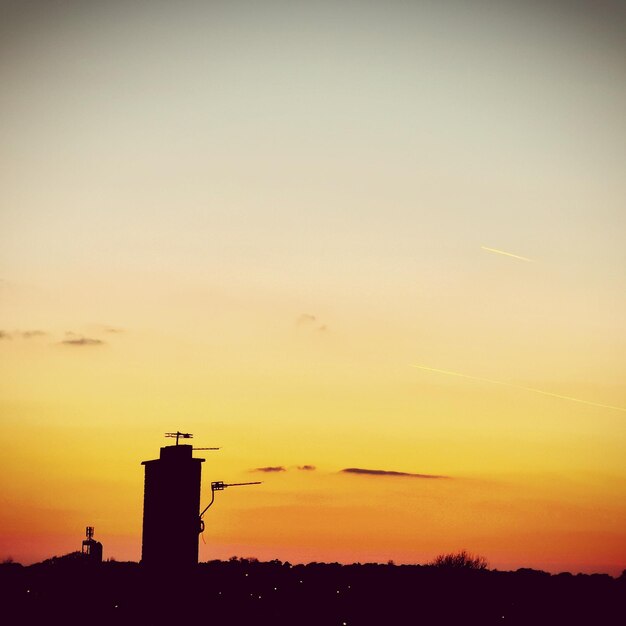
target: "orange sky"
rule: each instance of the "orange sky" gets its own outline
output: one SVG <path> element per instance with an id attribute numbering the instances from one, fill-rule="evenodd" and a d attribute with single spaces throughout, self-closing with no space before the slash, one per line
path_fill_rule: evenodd
<path id="1" fill-rule="evenodd" d="M 0 557 L 32 562 L 80 548 L 85 525 L 93 525 L 108 557 L 137 560 L 141 552 L 142 461 L 157 457 L 166 430 L 193 431 L 197 446 L 223 446 L 205 455 L 203 503 L 211 480 L 263 480 L 263 486 L 227 490 L 209 513 L 200 559 L 254 556 L 262 559 L 424 562 L 443 552 L 464 548 L 484 555 L 493 567 L 621 573 L 626 564 L 626 344 L 624 122 L 626 87 L 622 9 L 564 12 L 558 2 L 530 10 L 511 2 L 480 2 L 483 12 L 453 2 L 446 8 L 417 3 L 366 3 L 355 14 L 346 3 L 186 2 L 173 7 L 125 8 L 120 4 L 44 2 L 8 9 L 1 34 L 0 185 Z M 345 467 L 442 476 L 437 478 L 341 473 Z M 254 472 L 266 466 L 283 466 L 285 472 Z"/>

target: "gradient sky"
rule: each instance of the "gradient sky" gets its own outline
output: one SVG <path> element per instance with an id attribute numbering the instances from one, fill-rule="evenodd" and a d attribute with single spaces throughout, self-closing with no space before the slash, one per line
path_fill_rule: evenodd
<path id="1" fill-rule="evenodd" d="M 264 559 L 423 562 L 442 552 L 464 548 L 485 555 L 493 567 L 620 573 L 626 565 L 626 69 L 626 6 L 616 2 L 341 2 L 90 2 L 1 2 L 0 17 L 0 557 L 31 562 L 79 548 L 85 525 L 94 525 L 108 558 L 140 559 L 143 460 L 157 457 L 166 430 L 195 432 L 195 445 L 223 447 L 205 454 L 203 503 L 210 480 L 264 480 L 263 486 L 224 492 L 209 514 L 200 559 L 254 556 Z M 343 473 L 347 467 L 443 476 L 439 478 Z M 284 472 L 253 472 L 278 465 Z"/>

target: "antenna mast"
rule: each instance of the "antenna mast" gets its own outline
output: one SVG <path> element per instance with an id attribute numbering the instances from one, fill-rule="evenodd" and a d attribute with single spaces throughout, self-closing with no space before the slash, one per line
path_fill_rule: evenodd
<path id="1" fill-rule="evenodd" d="M 193 434 L 189 433 L 183 433 L 179 431 L 175 432 L 171 432 L 165 433 L 165 437 L 168 438 L 176 438 L 176 444 L 178 447 L 179 443 L 179 438 L 188 439 L 193 438 Z"/>
<path id="2" fill-rule="evenodd" d="M 200 514 L 201 532 L 204 530 L 204 523 L 202 520 L 204 513 L 211 507 L 214 502 L 215 498 L 215 491 L 221 491 L 228 487 L 237 486 L 255 485 L 262 484 L 262 481 L 249 482 L 239 483 L 232 483 L 228 484 L 221 481 L 216 481 L 211 483 L 211 491 L 212 495 L 211 500 L 207 506 L 203 510 Z"/>

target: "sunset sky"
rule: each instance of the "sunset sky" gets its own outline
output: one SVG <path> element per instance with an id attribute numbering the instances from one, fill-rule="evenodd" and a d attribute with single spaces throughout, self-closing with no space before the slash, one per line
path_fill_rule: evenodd
<path id="1" fill-rule="evenodd" d="M 140 559 L 143 461 L 157 457 L 165 431 L 189 431 L 196 446 L 222 446 L 220 452 L 204 452 L 202 503 L 208 503 L 210 481 L 264 481 L 262 485 L 225 491 L 207 515 L 200 560 L 237 556 L 302 561 L 423 563 L 440 553 L 464 548 L 486 556 L 491 567 L 621 573 L 626 562 L 626 4 L 610 1 L 241 1 L 12 1 L 0 4 L 0 557 L 28 563 L 79 549 L 86 525 L 93 525 L 107 558 Z M 343 472 L 350 467 L 384 473 Z"/>

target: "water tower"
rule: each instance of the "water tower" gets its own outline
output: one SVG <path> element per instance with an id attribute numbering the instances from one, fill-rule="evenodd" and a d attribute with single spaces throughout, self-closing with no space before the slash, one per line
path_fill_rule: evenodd
<path id="1" fill-rule="evenodd" d="M 177 571 L 195 566 L 198 562 L 198 544 L 200 528 L 199 512 L 200 508 L 201 465 L 205 460 L 192 457 L 193 450 L 192 445 L 179 444 L 179 439 L 190 439 L 191 433 L 166 433 L 166 437 L 176 437 L 176 444 L 160 448 L 160 458 L 142 462 L 145 468 L 142 552 L 142 564 L 152 568 L 159 568 Z"/>

